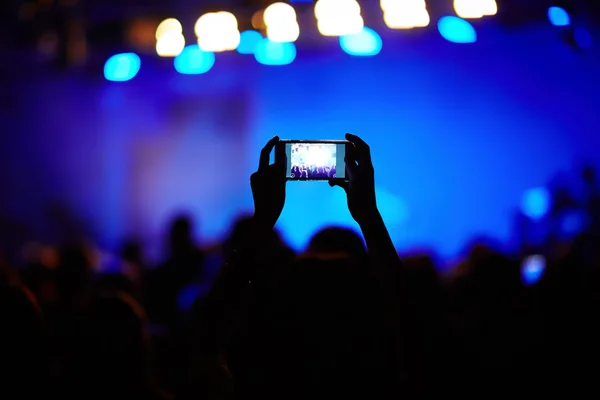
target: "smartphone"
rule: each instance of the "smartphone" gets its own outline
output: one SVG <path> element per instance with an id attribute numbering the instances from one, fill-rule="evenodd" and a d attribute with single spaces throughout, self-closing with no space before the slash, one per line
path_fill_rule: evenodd
<path id="1" fill-rule="evenodd" d="M 275 154 L 283 154 L 284 149 L 287 158 L 286 171 L 286 178 L 289 180 L 302 181 L 320 181 L 334 179 L 347 180 L 345 159 L 348 147 L 352 145 L 349 141 L 323 140 L 316 141 L 302 140 L 281 140 L 277 145 L 285 147 Z"/>

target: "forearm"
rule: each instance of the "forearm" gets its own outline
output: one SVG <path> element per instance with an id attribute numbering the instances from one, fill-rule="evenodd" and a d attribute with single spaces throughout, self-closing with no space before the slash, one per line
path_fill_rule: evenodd
<path id="1" fill-rule="evenodd" d="M 404 273 L 402 264 L 382 217 L 379 212 L 374 212 L 372 216 L 359 224 L 367 246 L 371 268 L 387 295 L 389 299 L 395 303 L 401 298 L 404 293 L 403 284 L 404 284 L 403 273 Z"/>
<path id="2" fill-rule="evenodd" d="M 401 262 L 383 219 L 378 211 L 373 213 L 371 217 L 360 223 L 359 225 L 364 237 L 370 256 L 382 264 L 381 267 L 395 271 L 396 273 L 401 271 Z"/>

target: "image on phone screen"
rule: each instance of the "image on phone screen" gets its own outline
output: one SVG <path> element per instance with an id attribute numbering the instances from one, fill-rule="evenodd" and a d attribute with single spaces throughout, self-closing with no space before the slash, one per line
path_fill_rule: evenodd
<path id="1" fill-rule="evenodd" d="M 316 180 L 345 179 L 346 177 L 345 164 L 346 142 L 289 142 L 285 143 L 287 159 L 287 171 L 286 178 L 293 180 Z"/>

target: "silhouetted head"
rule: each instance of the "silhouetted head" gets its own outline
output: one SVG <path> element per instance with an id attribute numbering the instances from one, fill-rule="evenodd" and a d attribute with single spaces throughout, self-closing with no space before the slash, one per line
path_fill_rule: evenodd
<path id="1" fill-rule="evenodd" d="M 275 316 L 276 323 L 281 325 L 275 330 L 272 346 L 276 359 L 274 363 L 276 382 L 282 383 L 287 393 L 282 393 L 282 397 L 292 398 L 296 395 L 305 398 L 322 394 L 340 396 L 374 394 L 379 389 L 388 388 L 392 381 L 394 352 L 390 332 L 385 323 L 381 293 L 366 265 L 346 256 L 340 256 L 335 258 L 303 257 L 296 262 L 282 291 L 280 312 Z"/>
<path id="2" fill-rule="evenodd" d="M 104 295 L 99 295 L 92 299 L 82 321 L 78 356 L 74 366 L 76 379 L 93 387 L 104 386 L 129 388 L 134 387 L 141 387 L 148 383 L 148 369 L 149 356 L 148 352 L 149 334 L 147 330 L 145 313 L 142 308 L 130 295 L 123 293 L 112 293 Z"/>
<path id="3" fill-rule="evenodd" d="M 436 288 L 438 284 L 438 276 L 435 265 L 434 259 L 430 255 L 424 254 L 413 254 L 402 258 L 407 274 L 408 281 L 406 285 L 410 291 L 419 292 L 429 291 Z"/>
<path id="4" fill-rule="evenodd" d="M 90 275 L 92 271 L 92 261 L 90 252 L 87 246 L 83 244 L 77 243 L 63 247 L 60 252 L 60 263 L 56 270 L 56 285 L 58 292 L 59 300 L 63 306 L 70 308 L 77 305 L 88 281 Z"/>
<path id="5" fill-rule="evenodd" d="M 135 264 L 140 265 L 143 263 L 143 256 L 142 247 L 140 243 L 136 241 L 127 241 L 123 246 L 121 250 L 121 257 L 124 261 Z"/>
<path id="6" fill-rule="evenodd" d="M 348 228 L 336 227 L 327 227 L 316 233 L 310 240 L 308 248 L 308 253 L 313 254 L 332 254 L 341 253 L 346 254 L 354 258 L 360 262 L 365 262 L 367 255 L 366 249 L 362 239 L 356 232 Z"/>
<path id="7" fill-rule="evenodd" d="M 193 222 L 190 216 L 181 215 L 177 217 L 172 221 L 170 230 L 169 239 L 170 249 L 172 253 L 177 253 L 181 251 L 187 251 L 191 247 L 193 247 Z"/>

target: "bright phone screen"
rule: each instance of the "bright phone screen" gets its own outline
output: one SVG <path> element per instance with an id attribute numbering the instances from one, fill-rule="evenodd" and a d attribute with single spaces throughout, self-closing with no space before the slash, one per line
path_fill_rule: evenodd
<path id="1" fill-rule="evenodd" d="M 308 142 L 293 143 L 286 143 L 287 167 L 287 178 L 298 180 L 315 180 L 342 179 L 346 179 L 345 162 L 346 143 Z"/>

